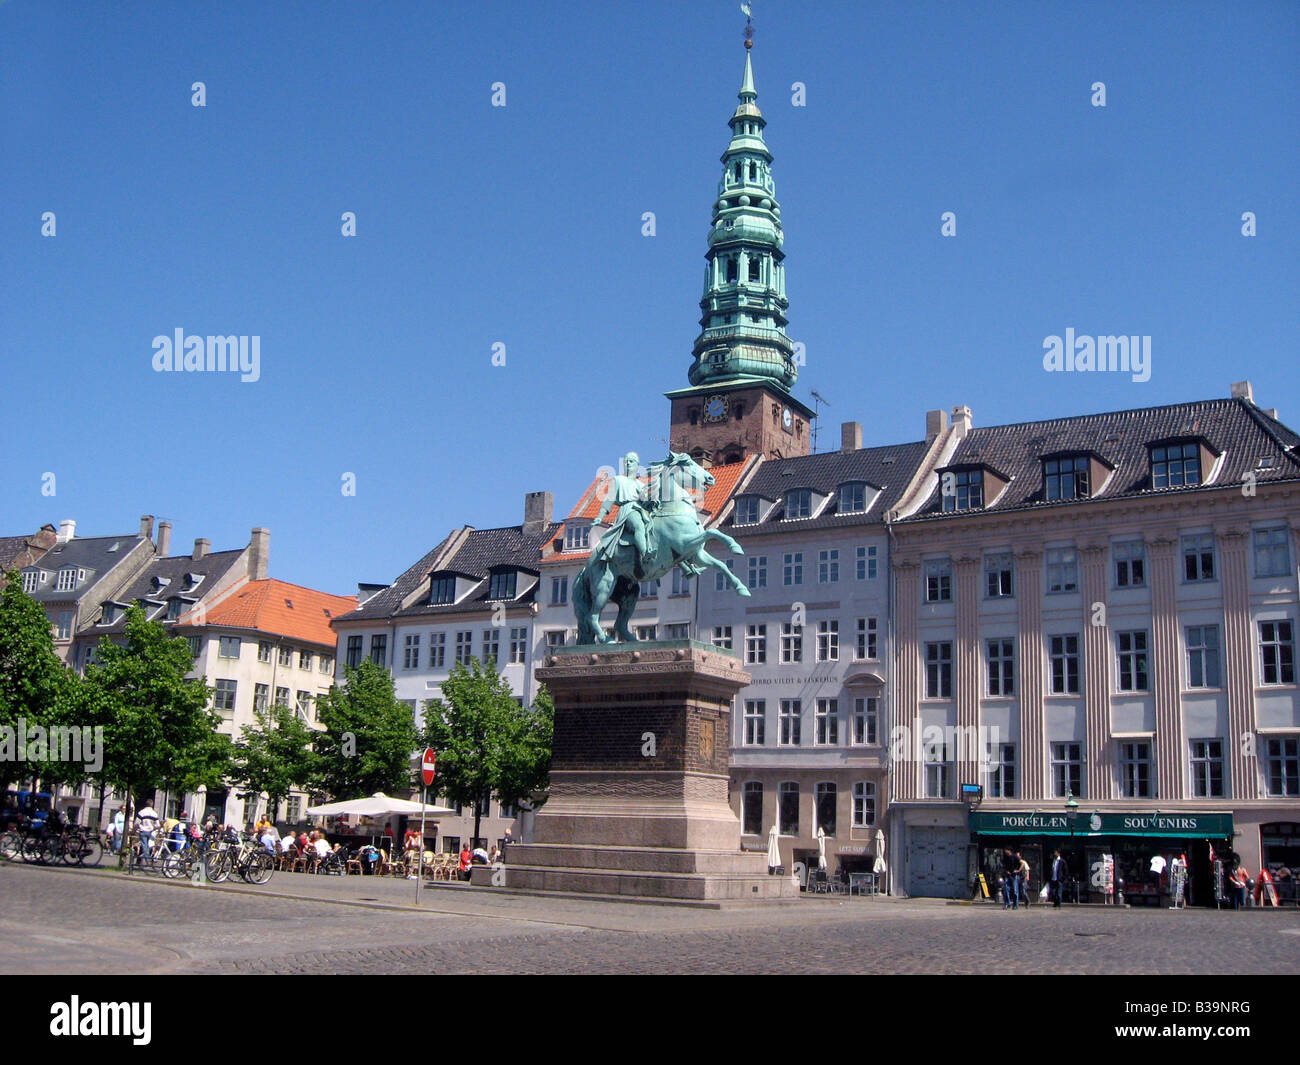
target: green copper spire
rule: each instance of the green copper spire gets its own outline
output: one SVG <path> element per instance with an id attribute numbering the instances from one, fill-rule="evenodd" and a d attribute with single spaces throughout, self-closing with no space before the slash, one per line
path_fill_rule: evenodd
<path id="1" fill-rule="evenodd" d="M 724 168 L 712 214 L 699 336 L 695 342 L 689 380 L 695 386 L 758 379 L 788 392 L 797 377 L 792 343 L 786 333 L 788 301 L 785 292 L 780 209 L 775 199 L 771 166 L 772 156 L 763 139 L 764 119 L 759 109 L 747 39 L 745 66 L 738 105 L 730 121 L 732 138 L 721 158 Z"/>

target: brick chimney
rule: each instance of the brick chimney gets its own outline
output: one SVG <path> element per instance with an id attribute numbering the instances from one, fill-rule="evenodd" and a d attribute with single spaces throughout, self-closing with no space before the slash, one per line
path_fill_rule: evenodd
<path id="1" fill-rule="evenodd" d="M 139 537 L 146 539 L 152 539 L 154 519 L 153 515 L 142 515 L 140 520 Z"/>
<path id="2" fill-rule="evenodd" d="M 157 557 L 167 557 L 169 551 L 172 528 L 172 523 L 168 521 L 160 521 L 157 528 Z"/>
<path id="3" fill-rule="evenodd" d="M 56 542 L 61 543 L 65 543 L 70 541 L 75 538 L 75 533 L 76 521 L 72 519 L 66 519 L 59 522 L 59 529 Z"/>
<path id="4" fill-rule="evenodd" d="M 525 536 L 540 534 L 553 520 L 553 496 L 551 492 L 541 491 L 525 494 L 525 510 L 522 531 Z"/>
<path id="5" fill-rule="evenodd" d="M 930 443 L 945 432 L 948 426 L 948 420 L 946 412 L 942 410 L 932 410 L 926 412 L 926 442 Z"/>
<path id="6" fill-rule="evenodd" d="M 249 580 L 267 580 L 269 560 L 269 544 L 270 530 L 264 527 L 254 527 L 251 533 L 248 561 L 248 574 Z"/>
<path id="7" fill-rule="evenodd" d="M 972 413 L 970 407 L 963 405 L 953 407 L 952 414 L 952 423 L 957 439 L 964 439 L 972 426 Z"/>
<path id="8" fill-rule="evenodd" d="M 199 538 L 194 541 L 194 547 L 192 559 L 197 561 L 205 557 L 208 553 L 210 546 L 210 541 L 205 538 Z"/>
<path id="9" fill-rule="evenodd" d="M 841 451 L 846 453 L 862 449 L 862 430 L 861 423 L 855 422 L 843 422 L 841 428 Z"/>
<path id="10" fill-rule="evenodd" d="M 1232 398 L 1241 398 L 1253 403 L 1253 388 L 1251 383 L 1248 379 L 1247 381 L 1236 382 L 1232 383 L 1230 393 Z"/>

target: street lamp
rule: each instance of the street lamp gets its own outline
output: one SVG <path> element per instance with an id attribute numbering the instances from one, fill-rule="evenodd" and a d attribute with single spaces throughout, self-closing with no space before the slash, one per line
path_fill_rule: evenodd
<path id="1" fill-rule="evenodd" d="M 1066 813 L 1067 823 L 1070 839 L 1071 861 L 1074 861 L 1073 840 L 1073 833 L 1077 817 L 1079 804 L 1074 797 L 1071 789 L 1067 788 L 1067 797 L 1064 806 Z M 1076 906 L 1078 903 L 1077 886 L 1075 892 Z M 1058 892 L 1062 889 L 1058 887 Z"/>

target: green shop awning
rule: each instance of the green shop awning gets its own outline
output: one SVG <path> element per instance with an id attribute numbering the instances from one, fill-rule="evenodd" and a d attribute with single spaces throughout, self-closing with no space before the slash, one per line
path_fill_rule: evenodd
<path id="1" fill-rule="evenodd" d="M 1076 814 L 1029 812 L 975 812 L 970 815 L 970 829 L 977 835 L 1002 836 L 1153 836 L 1186 838 L 1233 839 L 1233 822 L 1231 813 L 1098 813 L 1081 810 Z"/>

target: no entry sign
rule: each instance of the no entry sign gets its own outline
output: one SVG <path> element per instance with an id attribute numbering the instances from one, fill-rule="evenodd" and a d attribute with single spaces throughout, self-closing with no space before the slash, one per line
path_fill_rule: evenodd
<path id="1" fill-rule="evenodd" d="M 424 786 L 428 787 L 432 785 L 435 777 L 436 763 L 436 752 L 431 748 L 426 748 L 423 753 L 422 758 L 422 778 Z"/>

